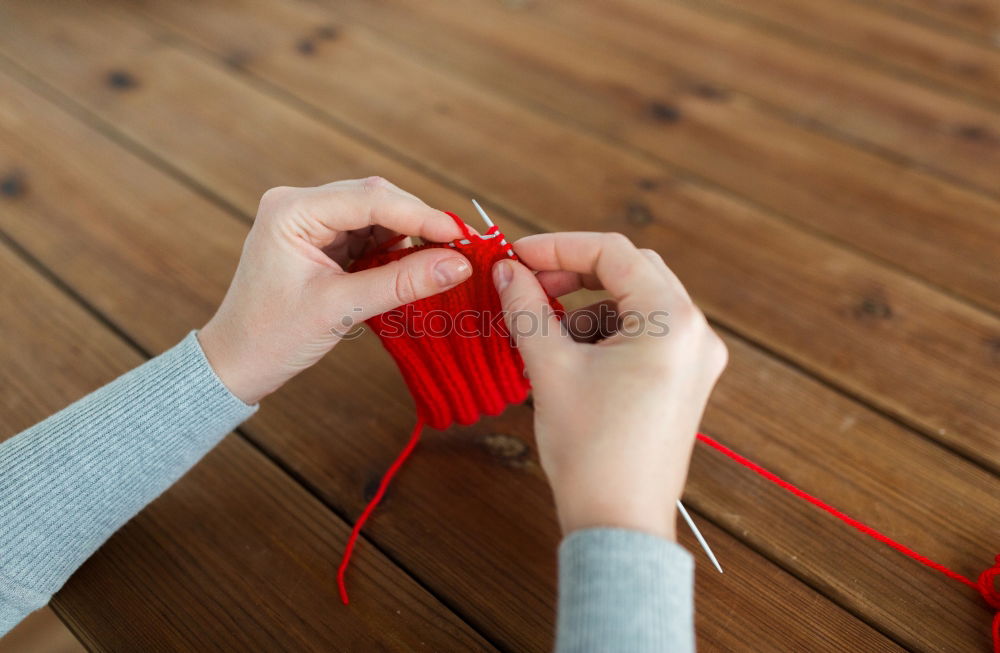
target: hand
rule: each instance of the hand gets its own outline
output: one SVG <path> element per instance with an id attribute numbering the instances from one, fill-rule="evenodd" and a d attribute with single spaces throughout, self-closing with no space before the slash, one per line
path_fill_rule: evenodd
<path id="1" fill-rule="evenodd" d="M 727 360 L 727 350 L 680 283 L 656 252 L 638 249 L 626 238 L 618 234 L 556 233 L 525 237 L 513 246 L 523 263 L 499 261 L 492 270 L 512 335 L 522 355 L 533 386 L 536 436 L 542 465 L 552 486 L 563 533 L 589 527 L 610 526 L 644 531 L 675 540 L 675 503 L 682 493 L 693 443 L 707 399 Z M 574 341 L 547 305 L 546 292 L 555 297 L 582 288 L 607 289 L 616 312 L 617 332 L 593 345 Z"/>
<path id="2" fill-rule="evenodd" d="M 471 266 L 462 255 L 448 248 L 434 248 L 416 252 L 388 265 L 348 274 L 347 265 L 374 244 L 384 242 L 397 234 L 418 235 L 429 241 L 443 242 L 462 237 L 453 219 L 381 178 L 373 177 L 362 180 L 341 181 L 314 188 L 277 188 L 267 191 L 261 199 L 256 220 L 247 238 L 234 279 L 218 311 L 197 335 L 207 358 L 225 385 L 244 402 L 253 404 L 320 359 L 340 340 L 353 324 L 396 307 L 447 290 L 471 276 Z"/>

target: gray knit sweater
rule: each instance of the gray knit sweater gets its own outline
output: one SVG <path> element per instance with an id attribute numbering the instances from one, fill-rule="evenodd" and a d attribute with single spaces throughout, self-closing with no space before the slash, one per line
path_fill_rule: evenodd
<path id="1" fill-rule="evenodd" d="M 29 613 L 45 604 L 68 578 L 110 535 L 176 481 L 229 432 L 256 411 L 230 393 L 213 371 L 192 332 L 181 343 L 27 430 L 0 444 L 0 637 Z M 556 648 L 560 653 L 602 651 L 654 652 L 694 650 L 692 595 L 693 562 L 689 554 L 676 544 L 642 533 L 617 529 L 592 529 L 572 533 L 559 548 L 559 602 Z"/>

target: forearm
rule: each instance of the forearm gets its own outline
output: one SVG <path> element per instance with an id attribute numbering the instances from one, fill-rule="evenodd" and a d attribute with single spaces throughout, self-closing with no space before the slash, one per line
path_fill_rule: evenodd
<path id="1" fill-rule="evenodd" d="M 693 601 L 693 561 L 689 553 L 676 543 L 643 532 L 609 528 L 579 530 L 565 538 L 559 549 L 559 599 L 555 653 L 587 653 L 609 651 L 628 651 L 632 653 L 684 653 L 694 651 Z"/>
<path id="2" fill-rule="evenodd" d="M 216 376 L 192 333 L 174 348 L 140 366 L 38 424 L 0 444 L 0 636 L 30 612 L 40 607 L 110 535 L 171 485 L 237 425 L 257 410 L 234 397 Z"/>

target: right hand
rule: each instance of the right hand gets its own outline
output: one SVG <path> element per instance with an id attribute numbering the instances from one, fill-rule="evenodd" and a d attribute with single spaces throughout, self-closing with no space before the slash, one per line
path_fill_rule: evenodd
<path id="1" fill-rule="evenodd" d="M 535 411 L 535 432 L 542 466 L 552 486 L 563 534 L 589 527 L 619 527 L 647 532 L 675 540 L 676 502 L 682 494 L 692 448 L 706 402 L 727 361 L 727 349 L 692 302 L 683 286 L 655 251 L 639 249 L 621 234 L 554 233 L 525 237 L 513 247 L 523 264 L 507 260 L 496 263 L 493 273 L 510 329 L 532 382 Z M 618 331 L 594 345 L 573 341 L 550 309 L 546 295 L 559 296 L 583 287 L 608 290 L 619 317 Z"/>

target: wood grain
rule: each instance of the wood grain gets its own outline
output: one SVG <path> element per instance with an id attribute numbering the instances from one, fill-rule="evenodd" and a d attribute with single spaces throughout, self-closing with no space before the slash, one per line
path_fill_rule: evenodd
<path id="1" fill-rule="evenodd" d="M 667 59 L 689 71 L 692 76 L 743 91 L 829 133 L 839 134 L 849 142 L 861 143 L 951 178 L 962 180 L 994 196 L 1000 193 L 1000 183 L 992 172 L 1000 163 L 1000 114 L 928 88 L 899 79 L 853 61 L 763 34 L 753 28 L 673 3 L 626 0 L 612 4 L 597 0 L 576 2 L 524 4 L 523 11 L 530 11 L 589 37 L 662 60 Z"/>
<path id="2" fill-rule="evenodd" d="M 880 65 L 897 76 L 937 84 L 960 95 L 967 95 L 987 102 L 995 109 L 1000 101 L 1000 50 L 992 44 L 971 41 L 904 18 L 881 6 L 859 2 L 850 3 L 845 9 L 844 3 L 827 0 L 755 0 L 751 2 L 739 2 L 735 0 L 712 0 L 699 3 L 701 6 L 724 11 L 735 20 L 758 24 L 758 29 L 773 30 L 806 45 L 854 56 L 868 65 Z"/>
<path id="3" fill-rule="evenodd" d="M 303 57 L 292 47 L 277 48 L 278 31 L 268 41 L 264 35 L 282 23 L 262 20 L 246 44 L 259 68 L 274 66 L 267 80 L 293 88 L 338 125 L 349 124 L 381 149 L 448 180 L 453 189 L 468 189 L 530 222 L 532 228 L 620 231 L 661 252 L 686 282 L 710 316 L 911 425 L 993 470 L 1000 469 L 1000 442 L 993 436 L 1000 409 L 982 390 L 1000 381 L 993 343 L 1000 339 L 1000 319 L 936 292 L 902 274 L 851 253 L 732 198 L 689 182 L 653 163 L 411 61 L 387 49 L 361 29 L 340 36 L 332 48 Z M 44 47 L 51 54 L 24 61 L 51 80 L 195 179 L 213 179 L 213 189 L 250 214 L 261 189 L 280 182 L 281 172 L 270 172 L 270 185 L 241 172 L 228 161 L 277 156 L 274 114 L 301 115 L 272 100 L 253 119 L 246 103 L 266 101 L 216 68 L 203 67 L 199 57 L 171 47 L 144 32 L 120 39 L 121 51 L 110 51 L 100 30 L 89 31 L 83 20 L 61 22 L 47 16 L 37 32 L 73 34 L 77 51 L 73 56 Z M 144 83 L 125 95 L 101 82 L 102 71 L 114 67 L 123 61 Z M 302 142 L 286 153 L 292 166 L 328 171 L 300 153 L 315 150 Z M 200 102 L 181 105 L 167 101 L 181 83 Z M 226 106 L 238 106 L 245 119 L 235 125 L 225 116 Z M 200 129 L 179 134 L 161 124 L 200 124 Z M 15 38 L 30 38 L 31 31 L 23 28 Z M 451 110 L 443 114 L 437 109 L 444 101 Z M 294 43 L 295 35 L 285 33 L 284 43 Z M 320 149 L 313 157 L 328 155 L 330 149 Z"/>
<path id="4" fill-rule="evenodd" d="M 563 29 L 532 12 L 506 10 L 492 2 L 466 4 L 466 10 L 407 0 L 326 3 L 326 12 L 300 5 L 270 5 L 268 9 L 240 12 L 243 28 L 232 31 L 231 1 L 204 4 L 196 17 L 182 5 L 150 5 L 151 14 L 225 57 L 236 51 L 249 55 L 239 34 L 267 32 L 253 26 L 254 20 L 281 27 L 279 32 L 305 34 L 328 17 L 339 23 L 361 23 L 384 36 L 386 49 L 404 45 L 425 60 L 482 87 L 484 93 L 499 91 L 532 107 L 543 107 L 564 120 L 574 122 L 674 167 L 679 173 L 734 192 L 784 218 L 796 221 L 995 310 L 1000 309 L 1000 292 L 992 243 L 1000 238 L 1000 203 L 906 164 L 856 147 L 779 115 L 750 96 L 685 71 L 670 56 L 651 60 L 650 55 L 596 42 L 594 38 Z M 285 72 L 247 55 L 245 65 L 295 92 L 295 83 L 285 83 Z M 283 47 L 282 42 L 265 40 L 269 52 Z M 427 33 L 440 34 L 443 38 L 427 40 Z"/>
<path id="5" fill-rule="evenodd" d="M 983 42 L 997 44 L 997 33 L 1000 28 L 1000 8 L 991 0 L 880 0 L 880 4 L 891 10 L 895 10 L 909 19 L 933 26 L 943 31 L 954 30 L 958 33 L 980 38 Z"/>
<path id="6" fill-rule="evenodd" d="M 45 257 L 46 264 L 104 310 L 115 306 L 114 318 L 141 343 L 166 343 L 199 316 L 191 306 L 212 305 L 238 253 L 238 240 L 216 210 L 185 205 L 192 195 L 151 171 L 51 110 L 39 117 L 38 99 L 9 100 L 4 115 L 43 121 L 62 151 L 87 151 L 95 162 L 79 172 L 54 147 L 41 148 L 9 127 L 4 134 L 20 161 L 36 162 L 24 175 L 37 189 L 19 198 L 3 226 L 34 252 L 77 246 L 76 262 Z M 551 621 L 552 548 L 557 538 L 547 491 L 532 453 L 528 411 L 521 408 L 460 433 L 431 434 L 371 529 L 370 536 L 441 596 L 450 596 L 475 625 L 520 651 L 545 648 Z M 167 167 L 214 190 L 228 203 L 252 213 L 260 187 L 280 183 L 286 173 L 297 183 L 320 167 L 330 178 L 373 167 L 442 206 L 456 206 L 463 197 L 282 102 L 233 79 L 228 73 L 154 39 L 125 21 L 114 30 L 123 51 L 68 50 L 93 63 L 77 68 L 78 88 L 56 79 L 97 113 L 103 127 L 161 157 Z M 808 451 L 806 439 L 830 438 L 848 406 L 873 423 L 864 436 L 889 432 L 899 471 L 884 479 L 853 459 L 811 488 L 858 515 L 885 510 L 880 497 L 898 485 L 917 493 L 932 462 L 956 469 L 923 497 L 956 504 L 940 511 L 906 503 L 885 519 L 909 533 L 930 513 L 959 515 L 977 526 L 960 548 L 936 544 L 955 565 L 975 569 L 992 541 L 982 504 L 996 493 L 988 475 L 813 381 L 804 397 L 791 391 L 803 386 L 804 375 L 774 361 L 758 391 L 775 397 L 758 412 L 752 400 L 728 405 L 745 430 L 729 425 L 719 436 L 783 473 L 802 464 L 797 449 Z M 405 437 L 412 412 L 401 382 L 370 338 L 343 350 L 287 387 L 248 428 L 248 432 L 332 503 L 355 515 L 365 499 L 360 489 L 374 480 Z M 932 650 L 957 641 L 978 648 L 984 643 L 981 620 L 968 596 L 952 588 L 941 591 L 948 608 L 929 616 L 928 607 L 897 598 L 929 583 L 922 568 L 887 575 L 899 562 L 895 555 L 850 539 L 840 525 L 818 521 L 810 508 L 770 499 L 763 489 L 736 514 L 708 513 L 742 538 L 748 522 L 761 525 L 755 544 L 814 582 L 833 588 L 851 570 L 841 599 L 913 648 Z M 746 645 L 772 651 L 783 641 L 809 641 L 818 628 L 832 635 L 816 640 L 815 647 L 867 649 L 885 645 L 867 627 L 842 629 L 844 614 L 822 598 L 811 599 L 821 612 L 809 623 L 788 620 L 794 600 L 786 612 L 772 607 L 770 596 L 793 597 L 791 590 L 765 591 L 775 573 L 772 567 L 744 567 L 756 582 L 739 611 L 731 611 L 721 599 L 702 604 L 703 641 L 728 641 L 712 627 L 747 635 Z M 143 289 L 111 254 L 127 247 L 126 235 L 139 238 L 154 211 L 137 192 L 125 208 L 88 194 L 89 177 L 128 180 L 128 187 L 161 189 L 157 201 L 186 207 L 189 221 L 158 236 L 158 253 L 184 275 L 200 270 L 199 284 L 183 284 L 151 299 L 176 308 L 149 319 L 130 306 Z M 774 521 L 800 526 L 800 539 L 788 545 L 797 557 L 829 541 L 844 541 L 834 557 L 788 562 L 783 542 L 766 535 Z M 834 406 L 828 419 L 808 429 L 798 428 L 812 413 L 800 414 L 794 428 L 782 429 L 783 417 L 803 406 Z M 71 22 L 52 21 L 61 43 L 85 44 L 90 24 L 77 15 Z M 124 65 L 137 82 L 124 94 L 105 87 L 101 71 Z M 105 266 L 124 282 L 108 287 L 99 283 L 101 272 L 73 275 L 76 270 Z M 72 218 L 74 205 L 84 201 L 93 206 L 93 222 L 85 228 Z M 757 429 L 791 445 L 757 448 L 749 438 Z M 709 576 L 698 590 L 715 597 L 734 589 L 705 587 L 709 582 L 731 583 L 730 577 Z M 63 228 L 54 230 L 33 229 L 40 208 Z M 42 181 L 51 175 L 66 201 L 51 202 Z M 741 355 L 732 366 L 752 375 L 761 363 Z M 724 558 L 741 556 L 724 537 L 717 546 Z M 244 176 L 233 172 L 231 161 L 257 161 Z M 732 493 L 744 492 L 748 482 L 744 480 L 721 482 Z M 954 523 L 945 523 L 943 543 L 954 543 Z M 199 126 L 191 136 L 169 127 L 178 124 Z M 223 233 L 201 244 L 201 231 Z M 746 565 L 762 565 L 764 561 L 748 555 Z M 103 235 L 106 240 L 87 238 L 88 229 Z M 892 616 L 869 604 L 884 602 Z M 692 476 L 692 497 L 700 475 Z M 16 85 L 3 96 L 15 97 Z"/>
<path id="7" fill-rule="evenodd" d="M 241 438 L 231 435 L 182 480 L 116 534 L 73 576 L 52 601 L 54 609 L 91 651 L 148 650 L 379 650 L 410 651 L 425 645 L 434 650 L 493 650 L 479 636 L 374 548 L 362 546 L 351 573 L 357 596 L 350 609 L 339 604 L 333 559 L 346 540 L 350 528 Z M 0 302 L 6 313 L 0 324 L 0 383 L 3 387 L 0 421 L 3 440 L 142 362 L 143 357 L 4 246 L 0 246 Z"/>

